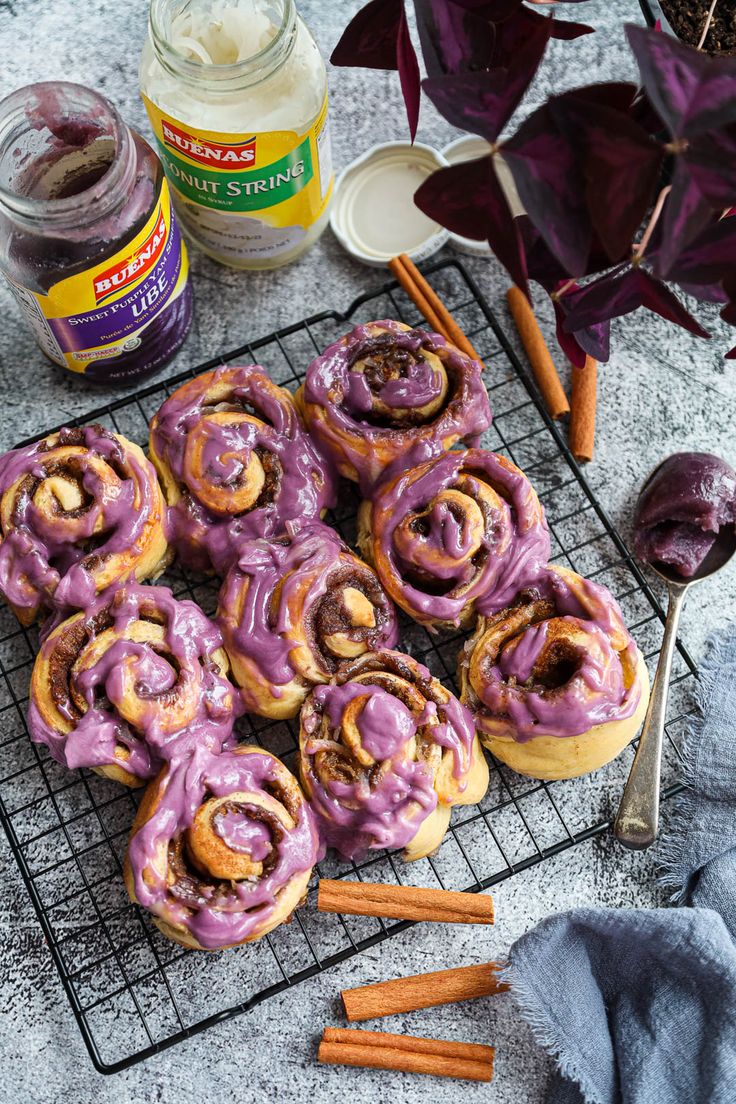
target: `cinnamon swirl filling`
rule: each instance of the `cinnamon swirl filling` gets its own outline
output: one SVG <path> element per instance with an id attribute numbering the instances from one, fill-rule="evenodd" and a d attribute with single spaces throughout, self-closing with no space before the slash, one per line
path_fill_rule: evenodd
<path id="1" fill-rule="evenodd" d="M 396 643 L 397 629 L 394 610 L 374 572 L 347 549 L 334 531 L 319 523 L 309 524 L 290 537 L 242 544 L 238 563 L 230 570 L 221 588 L 217 617 L 236 680 L 241 687 L 246 710 L 272 717 L 294 717 L 311 686 L 328 681 L 341 661 Z"/>
<path id="2" fill-rule="evenodd" d="M 257 747 L 243 746 L 215 755 L 198 750 L 191 761 L 167 766 L 146 791 L 131 833 L 124 870 L 130 897 L 149 910 L 164 934 L 186 946 L 214 950 L 256 940 L 287 919 L 303 899 L 317 855 L 318 839 L 313 817 L 295 778 L 278 759 Z"/>
<path id="3" fill-rule="evenodd" d="M 300 777 L 317 817 L 323 841 L 349 860 L 379 848 L 404 848 L 407 859 L 420 858 L 438 847 L 449 822 L 450 808 L 456 804 L 474 804 L 487 789 L 488 773 L 469 714 L 446 688 L 412 657 L 391 651 L 381 651 L 342 665 L 333 679 L 313 690 L 302 707 L 300 726 Z"/>
<path id="4" fill-rule="evenodd" d="M 296 397 L 310 432 L 344 477 L 358 481 L 366 494 L 392 465 L 403 465 L 441 453 L 459 440 L 472 440 L 490 426 L 491 413 L 479 363 L 468 358 L 438 334 L 415 330 L 395 321 L 388 320 L 360 325 L 314 360 Z"/>
<path id="5" fill-rule="evenodd" d="M 132 575 L 141 580 L 154 576 L 166 566 L 167 544 L 164 532 L 164 503 L 153 468 L 138 446 L 96 424 L 85 428 L 63 429 L 34 444 L 5 454 L 0 460 L 0 592 L 24 625 L 31 624 L 43 609 L 75 609 L 87 606 L 103 589 Z"/>
<path id="6" fill-rule="evenodd" d="M 218 369 L 182 384 L 164 403 L 151 423 L 150 446 L 152 459 L 160 475 L 169 507 L 170 539 L 185 562 L 196 569 L 225 572 L 237 554 L 241 540 L 274 536 L 319 516 L 334 501 L 335 483 L 333 474 L 305 432 L 290 393 L 274 384 L 262 368 L 253 365 Z"/>

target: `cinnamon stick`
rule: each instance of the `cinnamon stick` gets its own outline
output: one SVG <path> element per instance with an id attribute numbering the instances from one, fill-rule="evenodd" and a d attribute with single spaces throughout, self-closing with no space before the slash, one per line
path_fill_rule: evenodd
<path id="1" fill-rule="evenodd" d="M 492 897 L 485 895 L 405 886 L 323 879 L 319 882 L 317 906 L 320 911 L 354 915 L 363 915 L 395 919 L 474 924 L 491 924 L 495 921 Z"/>
<path id="2" fill-rule="evenodd" d="M 318 1050 L 318 1060 L 324 1063 L 403 1071 L 481 1081 L 491 1081 L 493 1073 L 494 1048 L 478 1044 L 464 1043 L 350 1029 L 325 1028 Z"/>
<path id="3" fill-rule="evenodd" d="M 593 459 L 594 448 L 597 396 L 597 362 L 587 355 L 583 368 L 572 368 L 571 415 L 569 429 L 570 448 L 576 460 L 580 462 L 589 462 Z"/>
<path id="4" fill-rule="evenodd" d="M 347 1019 L 352 1023 L 489 995 L 506 990 L 508 986 L 498 980 L 496 963 L 490 962 L 474 965 L 404 977 L 341 991 L 341 995 Z"/>
<path id="5" fill-rule="evenodd" d="M 534 378 L 541 393 L 550 416 L 555 420 L 570 412 L 570 407 L 556 368 L 528 300 L 521 290 L 514 286 L 507 291 L 507 300 L 510 310 L 530 364 Z"/>
<path id="6" fill-rule="evenodd" d="M 389 260 L 389 269 L 434 330 L 443 336 L 472 359 L 480 361 L 480 356 L 439 297 L 411 259 L 403 253 Z"/>

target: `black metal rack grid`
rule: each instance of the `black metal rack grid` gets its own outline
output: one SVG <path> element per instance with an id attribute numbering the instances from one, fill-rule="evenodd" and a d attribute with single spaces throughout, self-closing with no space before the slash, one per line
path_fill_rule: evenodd
<path id="1" fill-rule="evenodd" d="M 7 610 L 0 613 L 0 815 L 94 1066 L 103 1073 L 115 1072 L 239 1013 L 406 928 L 406 923 L 315 913 L 315 877 L 306 906 L 262 941 L 217 955 L 186 951 L 162 937 L 146 914 L 127 900 L 120 867 L 138 796 L 88 771 L 67 772 L 29 741 L 25 721 L 29 678 L 37 643 L 35 631 L 21 629 Z M 653 673 L 661 641 L 663 614 L 656 598 L 592 492 L 474 282 L 460 263 L 446 260 L 428 268 L 433 284 L 485 361 L 495 422 L 482 443 L 514 460 L 530 476 L 547 510 L 555 559 L 612 589 Z M 396 856 L 382 851 L 353 866 L 329 858 L 318 869 L 323 875 L 477 891 L 491 886 L 567 848 L 607 830 L 631 763 L 632 749 L 590 777 L 548 784 L 523 778 L 491 760 L 491 786 L 480 806 L 455 809 L 450 831 L 436 855 L 407 866 Z M 328 311 L 288 327 L 167 382 L 153 384 L 131 398 L 118 400 L 79 421 L 97 421 L 143 444 L 147 439 L 147 421 L 179 381 L 220 363 L 255 360 L 265 365 L 276 381 L 294 389 L 311 359 L 352 323 L 390 316 L 421 325 L 416 309 L 394 283 L 360 297 L 343 313 Z M 678 744 L 692 706 L 694 663 L 681 646 L 673 670 L 664 767 L 665 797 L 675 791 Z M 404 619 L 401 644 L 451 686 L 462 634 L 431 635 Z M 241 733 L 291 762 L 296 745 L 295 725 L 244 717 Z M 178 567 L 164 579 L 178 596 L 194 597 L 208 613 L 215 607 L 216 581 L 192 576 Z M 332 521 L 350 543 L 354 533 L 357 495 L 347 487 Z"/>

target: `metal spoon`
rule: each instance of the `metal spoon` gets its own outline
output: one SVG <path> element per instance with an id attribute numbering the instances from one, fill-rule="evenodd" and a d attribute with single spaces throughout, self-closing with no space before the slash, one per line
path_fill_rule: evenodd
<path id="1" fill-rule="evenodd" d="M 639 850 L 648 848 L 656 839 L 658 828 L 661 758 L 670 675 L 680 614 L 687 591 L 693 586 L 721 570 L 736 552 L 736 531 L 733 526 L 722 527 L 714 544 L 695 575 L 686 579 L 668 565 L 661 563 L 649 565 L 666 584 L 668 592 L 668 606 L 664 635 L 647 711 L 635 756 L 620 804 L 614 827 L 614 835 L 626 847 Z"/>

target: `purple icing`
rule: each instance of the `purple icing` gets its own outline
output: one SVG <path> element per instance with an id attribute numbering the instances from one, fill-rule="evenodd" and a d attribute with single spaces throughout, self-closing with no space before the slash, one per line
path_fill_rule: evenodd
<path id="1" fill-rule="evenodd" d="M 217 812 L 213 819 L 213 827 L 215 832 L 227 845 L 231 850 L 250 855 L 255 862 L 261 862 L 270 854 L 272 847 L 270 834 L 266 825 L 250 817 L 246 812 L 235 811 Z"/>
<path id="2" fill-rule="evenodd" d="M 152 817 L 130 838 L 128 855 L 138 903 L 168 921 L 186 928 L 202 947 L 213 949 L 244 941 L 262 929 L 282 893 L 294 877 L 311 870 L 317 858 L 318 839 L 314 819 L 306 801 L 299 799 L 293 829 L 270 833 L 266 842 L 259 833 L 250 838 L 260 852 L 268 842 L 269 850 L 262 876 L 236 881 L 214 880 L 192 870 L 185 879 L 169 884 L 169 864 L 162 870 L 160 855 L 168 856 L 171 846 L 190 826 L 198 809 L 209 796 L 224 797 L 242 792 L 250 794 L 264 792 L 268 800 L 277 798 L 280 785 L 298 794 L 298 787 L 286 768 L 270 754 L 255 750 L 225 751 L 216 756 L 199 747 L 189 759 L 172 764 L 160 785 L 162 793 Z"/>
<path id="3" fill-rule="evenodd" d="M 261 366 L 222 368 L 182 385 L 163 404 L 151 427 L 151 447 L 171 473 L 182 496 L 168 511 L 169 539 L 186 563 L 199 570 L 213 568 L 223 574 L 236 557 L 239 544 L 246 539 L 274 536 L 313 518 L 335 503 L 335 477 L 303 428 L 290 395 L 274 385 Z M 252 455 L 257 456 L 272 472 L 254 506 L 242 512 L 216 511 L 207 503 L 212 500 L 209 488 L 226 496 L 236 485 Z M 208 407 L 207 390 L 225 383 L 231 389 L 227 402 Z M 225 423 L 207 416 L 232 411 L 233 421 Z M 202 451 L 191 446 L 195 436 L 204 436 Z M 256 420 L 237 420 L 243 412 Z"/>
<path id="4" fill-rule="evenodd" d="M 508 636 L 494 663 L 486 662 L 483 667 L 483 685 L 479 703 L 470 703 L 480 727 L 510 735 L 520 743 L 538 736 L 568 737 L 583 734 L 596 725 L 631 716 L 637 708 L 642 692 L 641 682 L 637 677 L 627 689 L 619 651 L 625 653 L 632 670 L 636 669 L 638 651 L 624 624 L 618 604 L 605 587 L 570 573 L 548 569 L 522 598 L 526 601 L 546 599 L 555 605 L 552 617 L 523 626 L 521 630 Z M 555 624 L 564 623 L 584 634 L 583 643 L 565 651 L 560 685 L 548 686 L 533 673 Z"/>
<path id="5" fill-rule="evenodd" d="M 218 620 L 229 652 L 246 657 L 275 689 L 290 682 L 297 673 L 291 654 L 301 641 L 294 636 L 295 630 L 303 631 L 306 623 L 313 624 L 320 603 L 339 577 L 344 586 L 354 585 L 349 570 L 357 571 L 357 587 L 370 583 L 369 597 L 372 601 L 376 622 L 375 627 L 347 630 L 347 634 L 357 641 L 364 640 L 371 650 L 394 646 L 398 638 L 398 629 L 393 608 L 370 568 L 352 555 L 334 530 L 317 521 L 309 523 L 292 535 L 271 541 L 257 540 L 241 544 L 239 562 L 230 569 L 219 593 Z M 329 676 L 335 665 L 315 638 L 316 660 L 327 665 L 324 675 Z M 236 609 L 240 612 L 236 622 L 228 611 Z"/>
<path id="6" fill-rule="evenodd" d="M 32 694 L 28 719 L 31 739 L 48 747 L 54 759 L 70 768 L 118 765 L 137 778 L 146 779 L 156 774 L 162 762 L 188 755 L 196 746 L 217 750 L 230 744 L 240 696 L 218 668 L 214 653 L 223 646 L 219 631 L 192 600 L 176 600 L 168 588 L 129 584 L 100 596 L 84 613 L 85 637 L 78 654 L 101 632 L 112 628 L 116 638 L 95 663 L 71 675 L 76 693 L 82 696 L 87 708 L 81 716 L 70 695 L 52 697 L 59 714 L 74 727 L 67 734 L 46 720 Z M 157 651 L 153 645 L 125 638 L 133 626 L 148 617 L 154 608 L 163 621 L 165 650 Z M 173 722 L 167 707 L 176 688 L 193 703 L 179 725 Z M 39 655 L 49 659 L 66 632 L 66 626 L 47 636 Z M 125 720 L 126 696 L 132 693 L 140 713 L 140 724 L 132 725 Z M 130 756 L 123 761 L 114 752 L 122 746 L 128 749 Z"/>
<path id="7" fill-rule="evenodd" d="M 32 616 L 40 605 L 64 609 L 85 608 L 96 595 L 95 567 L 117 555 L 124 555 L 145 547 L 145 532 L 153 517 L 159 516 L 162 505 L 155 473 L 148 461 L 141 461 L 124 443 L 98 424 L 81 429 L 62 428 L 51 445 L 49 438 L 5 454 L 0 460 L 0 499 L 18 483 L 7 527 L 0 544 L 0 592 L 9 603 Z M 41 512 L 33 500 L 46 479 L 63 472 L 78 480 L 86 501 L 81 509 Z M 66 447 L 82 447 L 85 452 L 57 459 L 57 451 Z M 126 574 L 136 566 L 133 558 L 124 560 Z M 94 466 L 100 462 L 108 478 L 104 480 Z"/>
<path id="8" fill-rule="evenodd" d="M 373 556 L 379 574 L 392 597 L 419 621 L 459 624 L 472 606 L 485 615 L 504 606 L 523 588 L 537 578 L 550 555 L 550 539 L 543 511 L 529 481 L 520 470 L 493 452 L 476 449 L 448 453 L 379 485 L 373 496 L 371 528 Z M 479 539 L 474 536 L 469 516 L 446 493 L 457 489 L 480 507 L 482 525 Z M 481 493 L 486 484 L 499 496 L 490 507 Z"/>
<path id="9" fill-rule="evenodd" d="M 436 682 L 425 667 L 410 657 L 395 652 L 383 652 L 343 666 L 333 682 L 314 689 L 302 709 L 301 771 L 324 844 L 337 850 L 344 858 L 353 859 L 372 849 L 407 847 L 422 823 L 438 805 L 431 766 L 416 755 L 416 740 L 425 738 L 452 752 L 453 775 L 463 790 L 476 732 L 469 712 L 451 693 L 445 703 L 435 691 Z M 419 715 L 414 714 L 401 699 L 392 695 L 380 682 L 381 671 L 389 671 L 418 688 L 427 700 Z M 355 721 L 361 748 L 373 762 L 360 762 L 353 748 L 341 739 L 341 728 L 347 707 L 360 697 L 366 700 Z M 322 776 L 318 757 L 326 753 L 337 763 L 345 761 L 346 769 Z M 351 782 L 342 775 L 346 773 L 355 775 Z M 375 671 L 376 683 L 369 681 Z"/>
<path id="10" fill-rule="evenodd" d="M 685 579 L 695 575 L 713 546 L 722 527 L 733 526 L 736 521 L 736 472 L 724 461 L 709 453 L 684 452 L 672 455 L 662 462 L 646 483 L 638 500 L 634 520 L 634 546 L 637 556 L 646 562 L 670 564 Z"/>
<path id="11" fill-rule="evenodd" d="M 406 328 L 396 321 L 384 320 L 355 327 L 346 337 L 328 347 L 308 368 L 303 393 L 309 430 L 345 475 L 357 479 L 364 494 L 394 466 L 398 471 L 437 454 L 461 438 L 472 443 L 491 423 L 491 410 L 482 377 L 482 364 L 468 358 L 438 334 Z M 428 351 L 442 359 L 448 378 L 448 391 L 435 412 L 412 417 L 410 413 L 439 402 L 444 382 L 439 371 L 424 356 Z M 377 363 L 379 370 L 370 373 L 353 370 L 357 362 Z M 379 368 L 384 361 L 392 365 L 387 377 Z"/>

